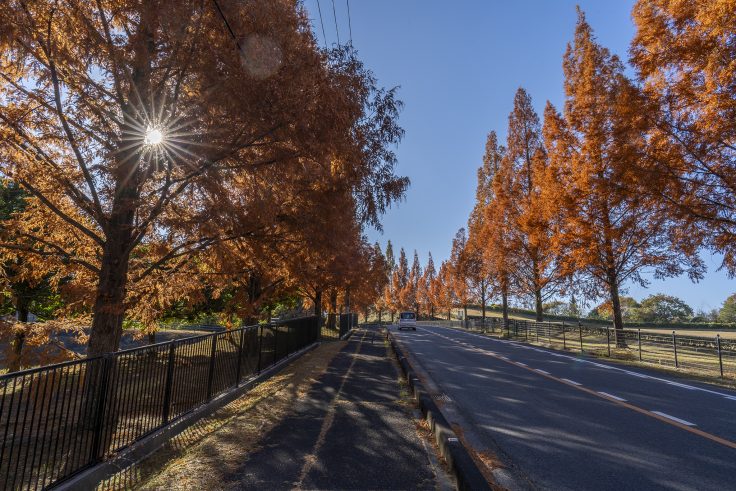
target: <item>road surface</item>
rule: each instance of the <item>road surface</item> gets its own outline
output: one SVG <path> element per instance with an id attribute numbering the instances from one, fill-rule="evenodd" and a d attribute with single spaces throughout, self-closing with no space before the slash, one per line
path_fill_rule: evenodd
<path id="1" fill-rule="evenodd" d="M 458 330 L 419 324 L 417 331 L 396 332 L 398 341 L 409 350 L 439 392 L 451 421 L 459 423 L 467 439 L 476 449 L 497 454 L 525 488 L 563 490 L 598 489 L 699 489 L 736 489 L 736 392 L 707 385 L 693 383 L 640 368 L 632 368 Z"/>

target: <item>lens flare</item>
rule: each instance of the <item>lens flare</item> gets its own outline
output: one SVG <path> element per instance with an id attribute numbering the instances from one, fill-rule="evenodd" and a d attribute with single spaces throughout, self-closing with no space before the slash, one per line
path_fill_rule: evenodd
<path id="1" fill-rule="evenodd" d="M 162 143 L 164 138 L 162 131 L 158 128 L 151 128 L 149 127 L 146 131 L 144 142 L 147 145 L 158 145 Z"/>

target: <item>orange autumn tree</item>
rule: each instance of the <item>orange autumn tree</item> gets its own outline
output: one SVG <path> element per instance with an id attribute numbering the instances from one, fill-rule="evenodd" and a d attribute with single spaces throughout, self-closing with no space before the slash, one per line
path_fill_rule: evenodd
<path id="1" fill-rule="evenodd" d="M 419 316 L 420 298 L 420 286 L 422 279 L 422 270 L 417 253 L 415 249 L 412 265 L 409 271 L 406 282 L 403 288 L 400 292 L 400 302 L 404 309 L 414 311 L 417 317 Z"/>
<path id="2" fill-rule="evenodd" d="M 427 314 L 430 320 L 434 319 L 436 305 L 437 306 L 435 294 L 432 290 L 437 274 L 433 259 L 431 252 L 429 252 L 427 264 L 419 284 L 418 296 L 421 309 Z"/>
<path id="3" fill-rule="evenodd" d="M 434 303 L 439 311 L 446 313 L 447 320 L 451 320 L 451 313 L 452 309 L 456 303 L 453 287 L 453 274 L 452 267 L 449 261 L 443 261 L 440 266 L 438 273 L 430 288 Z"/>
<path id="4" fill-rule="evenodd" d="M 504 158 L 506 150 L 503 146 L 498 145 L 495 132 L 491 132 L 486 148 L 486 153 L 493 166 L 494 172 L 490 183 L 491 191 L 489 202 L 484 211 L 485 216 L 483 234 L 484 241 L 483 254 L 490 270 L 492 281 L 492 289 L 501 297 L 502 305 L 502 316 L 504 323 L 508 322 L 508 303 L 509 297 L 513 291 L 516 270 L 514 262 L 513 251 L 511 247 L 513 235 L 513 198 L 510 194 L 513 180 L 513 170 L 509 159 Z"/>
<path id="5" fill-rule="evenodd" d="M 533 296 L 537 321 L 543 321 L 543 303 L 558 292 L 559 286 L 564 282 L 564 276 L 560 272 L 559 262 L 550 244 L 552 233 L 551 223 L 544 212 L 541 190 L 547 165 L 547 156 L 542 144 L 542 137 L 539 119 L 533 107 L 531 97 L 523 88 L 519 88 L 514 98 L 514 107 L 509 117 L 506 151 L 504 158 L 508 160 L 512 173 L 509 192 L 513 199 L 505 201 L 507 205 L 512 205 L 509 211 L 512 221 L 510 232 L 511 240 L 509 245 L 513 254 L 518 285 L 521 293 Z"/>
<path id="6" fill-rule="evenodd" d="M 549 217 L 562 217 L 553 239 L 560 251 L 565 251 L 564 265 L 569 270 L 584 273 L 590 280 L 594 296 L 604 289 L 611 301 L 617 346 L 625 347 L 620 298 L 620 292 L 626 282 L 646 283 L 641 274 L 644 269 L 654 270 L 657 277 L 674 276 L 686 270 L 694 277 L 702 273 L 699 259 L 672 248 L 672 238 L 676 231 L 659 203 L 636 191 L 637 175 L 633 170 L 635 164 L 646 154 L 646 118 L 642 115 L 636 89 L 624 75 L 624 67 L 619 59 L 597 43 L 583 13 L 578 9 L 578 19 L 573 42 L 568 47 L 564 57 L 565 93 L 566 97 L 563 115 L 558 114 L 549 102 L 545 111 L 544 136 L 550 163 L 543 183 Z"/>
<path id="7" fill-rule="evenodd" d="M 401 196 L 408 182 L 393 175 L 394 157 L 388 146 L 402 136 L 394 118 L 400 106 L 393 93 L 375 88 L 375 80 L 347 48 L 324 53 L 317 49 L 302 8 L 292 1 L 223 4 L 222 13 L 206 2 L 183 0 L 68 2 L 10 0 L 0 12 L 0 174 L 21 186 L 30 196 L 27 207 L 5 223 L 0 245 L 5 256 L 23 256 L 26 274 L 48 277 L 52 285 L 59 286 L 75 307 L 94 313 L 88 351 L 93 354 L 117 349 L 125 315 L 150 323 L 170 303 L 195 297 L 206 280 L 218 287 L 241 274 L 241 263 L 228 258 L 245 258 L 256 274 L 263 258 L 254 256 L 294 232 L 294 216 L 305 216 L 300 198 L 338 185 L 353 194 L 358 222 L 376 225 L 384 206 Z M 269 282 L 282 281 L 283 267 L 268 272 Z M 233 38 L 222 17 L 241 38 Z"/>
<path id="8" fill-rule="evenodd" d="M 495 276 L 492 258 L 487 252 L 489 247 L 494 247 L 489 242 L 489 226 L 488 218 L 489 209 L 493 204 L 494 193 L 493 182 L 499 170 L 505 149 L 498 145 L 496 133 L 492 130 L 487 137 L 482 166 L 477 170 L 476 202 L 468 220 L 468 241 L 464 252 L 470 287 L 473 295 L 481 305 L 481 316 L 482 324 L 485 325 L 487 303 L 491 297 Z"/>
<path id="9" fill-rule="evenodd" d="M 736 83 L 736 41 L 736 3 L 732 0 L 717 1 L 701 0 L 678 2 L 667 0 L 639 0 L 634 7 L 632 15 L 636 28 L 630 51 L 632 62 L 642 83 L 644 92 L 650 105 L 647 110 L 650 123 L 647 136 L 650 142 L 649 157 L 636 167 L 643 173 L 640 191 L 653 194 L 663 203 L 682 229 L 676 240 L 692 250 L 702 242 L 712 250 L 723 254 L 723 265 L 731 276 L 736 274 Z"/>
<path id="10" fill-rule="evenodd" d="M 450 286 L 454 297 L 457 302 L 463 309 L 464 316 L 463 319 L 467 321 L 467 314 L 468 304 L 471 300 L 470 275 L 470 269 L 471 265 L 468 260 L 468 256 L 466 253 L 468 239 L 465 229 L 461 227 L 456 234 L 452 243 L 451 256 L 449 262 L 451 274 L 450 280 L 451 280 Z"/>

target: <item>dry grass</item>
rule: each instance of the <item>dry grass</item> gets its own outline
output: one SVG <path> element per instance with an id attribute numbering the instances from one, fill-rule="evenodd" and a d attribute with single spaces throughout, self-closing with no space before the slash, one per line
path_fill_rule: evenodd
<path id="1" fill-rule="evenodd" d="M 610 344 L 610 358 L 608 354 L 609 344 L 604 336 L 584 332 L 583 341 L 583 350 L 586 355 L 604 358 L 632 366 L 640 366 L 670 374 L 674 374 L 729 388 L 736 388 L 736 358 L 729 352 L 724 352 L 723 365 L 725 378 L 721 378 L 718 359 L 714 352 L 678 345 L 678 361 L 679 367 L 675 368 L 674 353 L 670 346 L 642 342 L 642 361 L 639 360 L 638 343 L 634 340 L 627 340 L 629 347 L 618 349 L 612 336 Z M 580 340 L 577 330 L 567 333 L 565 341 L 560 333 L 553 333 L 548 337 L 546 333 L 540 333 L 538 339 L 534 331 L 530 332 L 528 340 L 522 337 L 520 341 L 562 351 L 580 353 Z M 506 331 L 489 335 L 506 338 Z"/>
<path id="2" fill-rule="evenodd" d="M 309 389 L 346 342 L 324 343 L 295 361 L 275 376 L 252 389 L 248 393 L 200 421 L 172 439 L 146 459 L 119 473 L 101 485 L 98 489 L 156 489 L 165 490 L 220 489 L 224 486 L 223 477 L 235 471 L 249 453 L 257 450 L 262 436 L 266 434 L 291 412 L 297 400 L 305 397 Z"/>

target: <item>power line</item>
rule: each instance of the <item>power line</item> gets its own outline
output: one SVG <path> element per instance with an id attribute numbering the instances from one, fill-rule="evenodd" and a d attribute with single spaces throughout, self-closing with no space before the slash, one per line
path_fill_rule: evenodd
<path id="1" fill-rule="evenodd" d="M 351 24 L 350 7 L 349 0 L 346 0 L 348 17 L 349 29 L 350 43 L 351 48 L 352 46 L 352 29 Z"/>
<path id="2" fill-rule="evenodd" d="M 226 18 L 217 1 L 218 0 L 212 0 L 219 14 L 227 28 L 236 45 L 238 49 L 239 54 L 242 53 L 242 50 L 239 42 L 234 32 Z"/>
<path id="3" fill-rule="evenodd" d="M 327 43 L 323 21 L 320 4 L 319 0 L 317 0 L 317 3 L 320 20 L 321 27 L 323 35 L 323 39 L 325 44 L 325 47 L 327 47 Z"/>
<path id="4" fill-rule="evenodd" d="M 334 0 L 332 0 L 333 15 L 334 19 L 337 36 L 337 41 L 338 47 L 340 44 L 339 32 L 338 25 L 336 15 L 335 4 Z"/>

